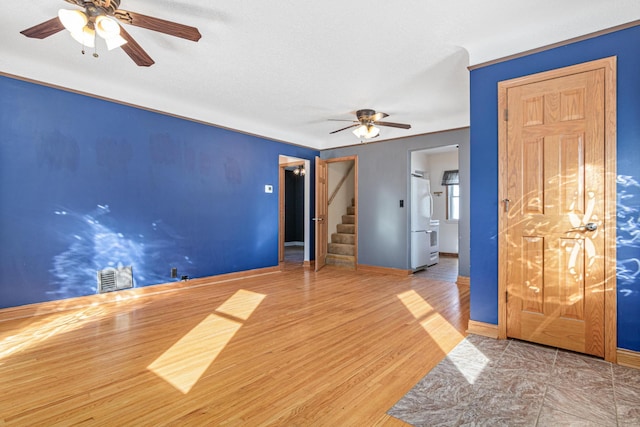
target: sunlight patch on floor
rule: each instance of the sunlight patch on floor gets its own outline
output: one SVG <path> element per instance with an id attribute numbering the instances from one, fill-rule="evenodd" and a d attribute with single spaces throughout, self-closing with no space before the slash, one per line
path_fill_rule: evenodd
<path id="1" fill-rule="evenodd" d="M 40 318 L 38 318 L 23 329 L 16 333 L 5 337 L 0 337 L 0 359 L 22 351 L 30 347 L 46 340 L 56 335 L 72 331 L 86 325 L 87 323 L 99 320 L 105 312 L 105 308 L 96 303 L 81 309 L 53 314 Z"/>
<path id="2" fill-rule="evenodd" d="M 208 367 L 217 357 L 241 326 L 239 322 L 233 321 L 217 315 L 211 314 L 190 331 L 152 363 L 147 368 L 161 377 L 184 394 L 188 393 Z"/>
<path id="3" fill-rule="evenodd" d="M 216 311 L 216 312 L 229 315 L 242 320 L 247 320 L 252 313 L 265 297 L 265 295 L 245 290 L 240 289 L 230 298 L 221 305 Z"/>
<path id="4" fill-rule="evenodd" d="M 452 362 L 457 369 L 464 377 L 469 384 L 474 384 L 487 366 L 490 361 L 491 360 L 476 347 L 468 341 L 464 339 L 456 349 L 456 351 L 448 354 L 447 359 Z"/>
<path id="5" fill-rule="evenodd" d="M 419 320 L 420 319 L 426 316 L 429 316 L 435 313 L 435 311 L 430 304 L 429 304 L 414 290 L 410 290 L 397 295 L 398 297 L 415 318 Z"/>
<path id="6" fill-rule="evenodd" d="M 432 337 L 434 341 L 447 356 L 447 357 L 456 367 L 465 378 L 469 384 L 473 384 L 479 376 L 490 360 L 485 356 L 472 344 L 467 341 L 463 341 L 465 353 L 464 357 L 458 357 L 454 354 L 450 354 L 452 349 L 447 346 L 443 346 L 435 336 L 442 335 L 448 337 L 455 337 L 456 344 L 465 339 L 464 336 L 454 327 L 421 296 L 414 290 L 410 290 L 397 295 L 400 300 L 428 334 Z M 473 360 L 478 363 L 467 363 L 468 360 Z M 469 358 L 465 356 L 473 356 Z"/>
<path id="7" fill-rule="evenodd" d="M 262 301 L 266 295 L 243 290 L 239 290 L 215 311 L 221 314 L 211 314 L 186 334 L 152 363 L 147 368 L 162 378 L 184 394 L 188 393 L 208 368 L 224 349 L 236 333 L 242 326 L 241 320 L 247 320 Z M 230 320 L 227 316 L 232 316 L 238 320 Z"/>

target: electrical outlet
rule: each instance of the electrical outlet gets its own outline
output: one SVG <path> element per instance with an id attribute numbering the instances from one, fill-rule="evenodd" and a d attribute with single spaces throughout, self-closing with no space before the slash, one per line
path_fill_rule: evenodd
<path id="1" fill-rule="evenodd" d="M 177 278 L 178 274 L 177 276 L 177 268 L 173 267 L 172 269 L 171 267 L 171 278 Z"/>
<path id="2" fill-rule="evenodd" d="M 399 207 L 402 208 L 404 207 L 404 200 L 400 200 L 399 203 Z"/>
<path id="3" fill-rule="evenodd" d="M 273 186 L 271 185 L 265 185 L 265 193 L 273 193 Z"/>

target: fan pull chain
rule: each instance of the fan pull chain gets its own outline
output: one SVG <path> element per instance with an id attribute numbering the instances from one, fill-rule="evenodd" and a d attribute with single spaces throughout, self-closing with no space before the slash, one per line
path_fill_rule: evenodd
<path id="1" fill-rule="evenodd" d="M 91 55 L 95 58 L 98 58 L 99 56 L 97 52 L 97 47 L 94 46 L 94 53 Z M 84 44 L 83 44 L 81 52 L 83 55 L 87 52 L 85 52 L 85 48 Z"/>

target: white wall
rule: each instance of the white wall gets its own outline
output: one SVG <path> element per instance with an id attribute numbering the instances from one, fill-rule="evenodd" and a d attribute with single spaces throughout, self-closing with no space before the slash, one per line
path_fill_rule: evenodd
<path id="1" fill-rule="evenodd" d="M 429 157 L 428 151 L 416 151 L 411 153 L 411 172 L 421 171 L 424 172 L 424 179 L 430 179 L 429 173 L 430 169 Z"/>

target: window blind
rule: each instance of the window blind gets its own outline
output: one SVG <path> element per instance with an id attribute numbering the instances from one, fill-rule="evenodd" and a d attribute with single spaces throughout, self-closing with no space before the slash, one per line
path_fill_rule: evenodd
<path id="1" fill-rule="evenodd" d="M 455 185 L 459 185 L 459 171 L 457 170 L 449 170 L 443 172 L 442 185 L 441 183 L 442 186 Z"/>

